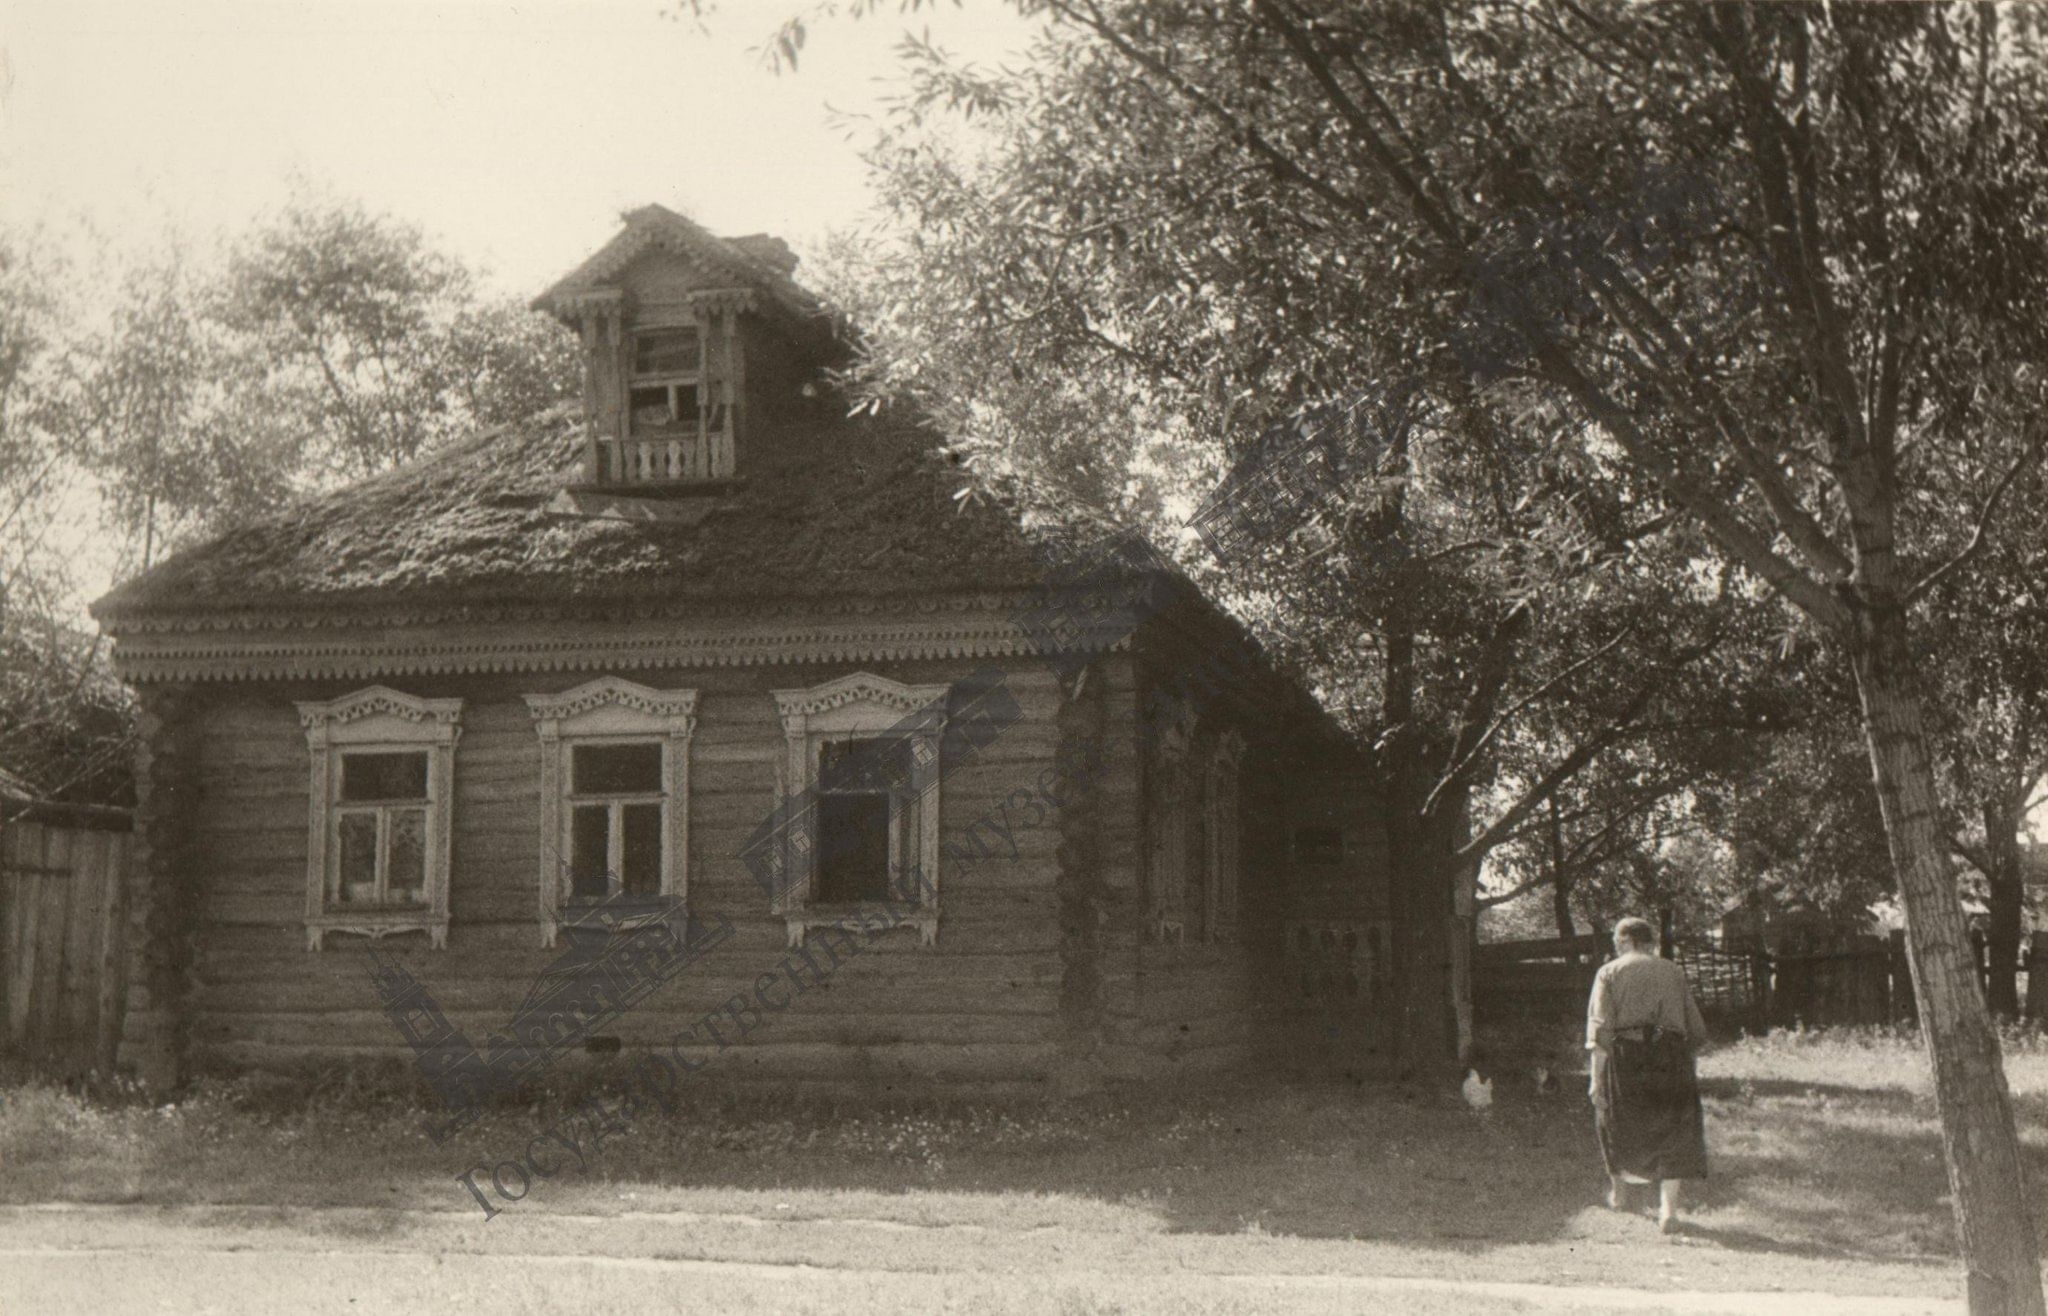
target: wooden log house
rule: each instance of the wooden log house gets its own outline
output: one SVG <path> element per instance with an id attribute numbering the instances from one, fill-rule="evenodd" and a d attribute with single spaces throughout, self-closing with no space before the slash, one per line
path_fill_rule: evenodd
<path id="1" fill-rule="evenodd" d="M 588 364 L 583 404 L 454 443 L 401 468 L 237 529 L 118 587 L 93 608 L 142 704 L 137 851 L 128 905 L 134 970 L 121 1056 L 159 1087 L 197 1070 L 409 1055 L 372 982 L 371 946 L 473 1038 L 504 1025 L 596 902 L 640 898 L 732 920 L 724 943 L 587 1044 L 611 1054 L 669 1050 L 689 1025 L 755 993 L 760 970 L 908 870 L 926 877 L 925 906 L 824 988 L 772 1012 L 703 1072 L 737 1084 L 884 1092 L 1049 1092 L 1275 1062 L 1320 999 L 1341 1003 L 1349 1037 L 1367 1048 L 1389 970 L 1382 832 L 1354 750 L 1305 693 L 1266 667 L 1241 630 L 1176 571 L 1115 558 L 1106 574 L 1154 603 L 1104 624 L 1094 589 L 1049 590 L 1050 539 L 986 502 L 962 503 L 938 434 L 902 415 L 851 415 L 825 374 L 849 352 L 846 334 L 791 277 L 796 261 L 776 239 L 715 237 L 683 216 L 653 205 L 535 303 L 579 332 Z M 943 721 L 962 679 L 994 671 L 1017 706 L 1014 724 L 922 794 L 834 798 L 820 828 L 878 824 L 879 843 L 832 847 L 787 890 L 766 891 L 740 853 L 836 752 L 928 708 Z M 1096 764 L 1081 790 L 1060 765 Z"/>

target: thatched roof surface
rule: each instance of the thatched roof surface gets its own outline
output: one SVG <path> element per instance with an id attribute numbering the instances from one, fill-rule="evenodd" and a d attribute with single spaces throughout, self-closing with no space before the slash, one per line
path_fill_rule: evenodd
<path id="1" fill-rule="evenodd" d="M 104 622 L 142 613 L 215 613 L 247 609 L 351 606 L 432 601 L 457 604 L 835 596 L 1027 587 L 1039 577 L 1036 561 L 1013 517 L 986 503 L 963 505 L 953 496 L 964 481 L 934 450 L 937 436 L 916 424 L 884 417 L 847 418 L 837 400 L 820 399 L 799 414 L 757 427 L 742 458 L 744 479 L 722 492 L 690 495 L 711 505 L 698 524 L 642 524 L 564 517 L 546 507 L 575 478 L 584 430 L 568 407 L 444 448 L 401 469 L 301 502 L 177 555 L 100 599 L 93 610 Z"/>

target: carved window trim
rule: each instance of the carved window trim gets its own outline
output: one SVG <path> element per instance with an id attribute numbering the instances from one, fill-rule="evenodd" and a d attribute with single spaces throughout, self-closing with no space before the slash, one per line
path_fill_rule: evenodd
<path id="1" fill-rule="evenodd" d="M 540 828 L 538 911 L 542 948 L 554 947 L 563 924 L 570 922 L 570 812 L 567 806 L 573 748 L 580 744 L 659 742 L 663 747 L 662 862 L 660 880 L 661 917 L 671 912 L 686 914 L 688 888 L 689 752 L 696 722 L 697 690 L 689 689 L 660 690 L 608 675 L 559 694 L 528 694 L 524 697 L 541 743 Z"/>
<path id="2" fill-rule="evenodd" d="M 1241 769 L 1247 742 L 1234 729 L 1221 735 L 1210 754 L 1204 781 L 1204 798 L 1206 853 L 1204 857 L 1205 937 L 1212 942 L 1235 940 L 1242 875 L 1241 796 Z"/>
<path id="3" fill-rule="evenodd" d="M 454 749 L 460 734 L 461 698 L 423 699 L 382 686 L 369 686 L 332 700 L 295 702 L 308 744 L 310 764 L 306 926 L 308 951 L 318 952 L 327 933 L 352 933 L 377 938 L 410 931 L 426 931 L 432 948 L 445 949 L 449 920 L 449 878 L 452 823 Z M 344 909 L 331 906 L 326 894 L 340 860 L 338 791 L 340 761 L 344 753 L 422 752 L 428 757 L 425 856 L 426 905 L 417 909 Z"/>
<path id="4" fill-rule="evenodd" d="M 890 731 L 907 736 L 913 761 L 936 768 L 945 726 L 950 684 L 908 685 L 864 671 L 806 688 L 772 691 L 785 736 L 785 754 L 778 767 L 777 810 L 785 813 L 787 801 L 815 796 L 820 751 L 829 741 L 876 738 Z M 940 772 L 929 771 L 917 793 L 892 797 L 890 811 L 889 888 L 892 900 L 907 889 L 918 889 L 923 904 L 901 922 L 919 928 L 921 944 L 935 944 L 939 913 Z M 782 834 L 784 880 L 779 884 L 772 911 L 785 919 L 790 947 L 799 947 L 810 928 L 836 924 L 856 909 L 855 905 L 825 904 L 812 900 L 816 847 L 811 842 L 815 809 L 804 809 Z M 923 883 L 906 881 L 905 860 L 915 865 Z"/>

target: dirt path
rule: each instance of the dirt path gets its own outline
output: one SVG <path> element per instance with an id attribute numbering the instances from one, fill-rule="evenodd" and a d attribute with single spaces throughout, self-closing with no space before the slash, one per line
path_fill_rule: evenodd
<path id="1" fill-rule="evenodd" d="M 1410 1254 L 1358 1245 L 1344 1255 L 1384 1262 L 1386 1273 L 1303 1273 L 1299 1255 L 1275 1247 L 1269 1269 L 1241 1249 L 1207 1267 L 1197 1253 L 1154 1247 L 1135 1257 L 1114 1255 L 1067 1231 L 1003 1231 L 903 1225 L 899 1222 L 655 1213 L 533 1217 L 515 1230 L 487 1232 L 446 1213 L 250 1208 L 28 1207 L 0 1209 L 0 1313 L 457 1311 L 484 1300 L 494 1312 L 545 1312 L 617 1302 L 638 1308 L 837 1313 L 920 1311 L 1463 1312 L 1641 1312 L 1904 1316 L 1961 1310 L 1960 1302 L 1928 1292 L 1925 1275 L 1913 1274 L 1920 1297 L 1883 1297 L 1886 1276 L 1866 1273 L 1864 1293 L 1719 1291 L 1489 1278 L 1442 1256 L 1423 1274 Z M 1648 1284 L 1657 1272 L 1574 1248 L 1572 1276 L 1594 1270 Z"/>

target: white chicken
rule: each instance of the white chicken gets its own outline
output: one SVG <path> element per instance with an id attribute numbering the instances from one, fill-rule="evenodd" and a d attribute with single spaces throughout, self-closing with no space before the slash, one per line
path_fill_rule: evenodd
<path id="1" fill-rule="evenodd" d="M 1464 1100 L 1474 1110 L 1485 1110 L 1493 1104 L 1493 1086 L 1491 1080 L 1482 1078 L 1476 1069 L 1469 1069 L 1461 1088 Z"/>

